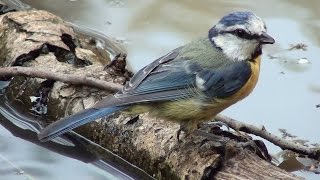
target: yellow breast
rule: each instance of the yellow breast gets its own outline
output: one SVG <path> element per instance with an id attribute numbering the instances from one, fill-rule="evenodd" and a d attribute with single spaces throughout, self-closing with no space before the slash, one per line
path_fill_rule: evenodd
<path id="1" fill-rule="evenodd" d="M 250 61 L 250 64 L 252 72 L 251 76 L 247 82 L 237 93 L 233 95 L 235 97 L 230 97 L 231 99 L 233 98 L 237 100 L 237 101 L 242 99 L 249 95 L 252 91 L 256 85 L 259 77 L 260 69 L 261 56 L 258 56 L 254 61 Z"/>

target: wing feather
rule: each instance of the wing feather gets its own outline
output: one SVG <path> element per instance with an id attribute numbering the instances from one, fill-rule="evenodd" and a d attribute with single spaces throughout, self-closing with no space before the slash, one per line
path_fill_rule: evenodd
<path id="1" fill-rule="evenodd" d="M 97 108 L 103 108 L 107 106 L 117 106 L 156 101 L 167 101 L 186 98 L 191 98 L 200 94 L 201 93 L 209 100 L 217 97 L 221 98 L 230 96 L 237 92 L 240 88 L 244 86 L 251 74 L 250 64 L 249 66 L 247 62 L 238 62 L 228 63 L 223 67 L 219 67 L 219 69 L 213 69 L 201 67 L 196 61 L 180 59 L 176 59 L 179 52 L 178 48 L 164 57 L 157 60 L 151 65 L 147 66 L 139 72 L 143 77 L 135 77 L 127 87 L 117 94 L 112 99 L 108 98 L 97 103 L 94 107 Z M 200 78 L 202 84 L 199 84 L 197 78 Z M 194 71 L 190 71 L 190 67 L 193 67 Z"/>

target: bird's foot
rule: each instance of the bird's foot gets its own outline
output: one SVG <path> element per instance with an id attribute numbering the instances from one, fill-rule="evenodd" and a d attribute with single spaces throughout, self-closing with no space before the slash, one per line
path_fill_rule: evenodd
<path id="1" fill-rule="evenodd" d="M 225 137 L 215 134 L 220 134 L 221 130 L 220 128 L 224 126 L 227 127 L 227 128 L 229 132 L 229 126 L 226 124 L 222 122 L 218 121 L 211 121 L 213 122 L 197 124 L 195 123 L 184 123 L 180 125 L 180 129 L 177 132 L 177 137 L 179 144 L 181 141 L 182 131 L 184 132 L 183 134 L 183 138 L 185 138 L 189 136 L 191 134 L 193 134 L 197 136 L 201 136 L 207 138 L 208 140 L 215 141 L 225 141 L 229 138 L 226 139 Z"/>
<path id="2" fill-rule="evenodd" d="M 215 128 L 219 128 L 219 129 L 223 127 L 226 127 L 229 132 L 230 128 L 229 125 L 223 122 L 219 121 L 211 121 L 209 122 L 200 124 L 199 127 L 202 128 L 211 128 L 211 129 Z"/>
<path id="3" fill-rule="evenodd" d="M 218 142 L 225 142 L 229 140 L 230 140 L 230 139 L 226 137 L 213 134 L 214 133 L 207 132 L 203 130 L 197 129 L 194 133 L 195 135 L 204 137 L 209 140 L 211 141 Z"/>

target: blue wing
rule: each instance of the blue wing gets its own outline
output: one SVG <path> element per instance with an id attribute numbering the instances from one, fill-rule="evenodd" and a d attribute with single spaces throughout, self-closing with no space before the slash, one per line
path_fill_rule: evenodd
<path id="1" fill-rule="evenodd" d="M 222 69 L 216 70 L 206 70 L 202 71 L 197 74 L 197 77 L 203 79 L 203 84 L 201 84 L 201 88 L 204 93 L 209 97 L 225 98 L 234 94 L 245 85 L 250 77 L 252 72 L 250 66 L 247 62 L 235 62 L 231 64 L 226 66 Z"/>
<path id="2" fill-rule="evenodd" d="M 149 102 L 174 100 L 178 99 L 189 98 L 199 95 L 199 93 L 203 93 L 205 99 L 210 100 L 217 97 L 222 98 L 230 96 L 234 94 L 245 85 L 251 75 L 251 70 L 250 65 L 246 62 L 236 62 L 228 63 L 224 66 L 217 69 L 212 69 L 204 67 L 191 60 L 174 59 L 169 64 L 168 62 L 160 64 L 149 73 L 136 87 L 134 82 L 132 87 L 125 89 L 121 92 L 115 95 L 116 101 L 110 101 L 110 99 L 103 100 L 97 103 L 94 107 L 97 108 L 102 108 L 107 106 L 124 105 Z M 202 84 L 199 84 L 197 81 L 200 77 Z"/>

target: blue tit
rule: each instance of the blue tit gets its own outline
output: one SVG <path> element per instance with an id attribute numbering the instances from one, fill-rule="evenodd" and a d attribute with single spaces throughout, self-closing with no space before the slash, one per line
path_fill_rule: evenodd
<path id="1" fill-rule="evenodd" d="M 141 113 L 146 112 L 155 117 L 174 122 L 180 123 L 181 129 L 187 133 L 191 133 L 196 130 L 199 123 L 211 120 L 219 113 L 225 109 L 246 97 L 252 92 L 258 80 L 262 50 L 262 45 L 275 43 L 274 39 L 266 33 L 267 29 L 263 20 L 251 12 L 235 12 L 226 15 L 215 25 L 209 30 L 208 35 L 183 46 L 177 48 L 138 71 L 124 87 L 121 91 L 111 97 L 104 98 L 97 103 L 92 107 L 70 116 L 62 119 L 51 124 L 41 131 L 38 136 L 41 141 L 48 141 L 69 131 L 77 127 L 102 117 L 111 115 L 113 112 L 122 111 L 132 113 Z"/>

